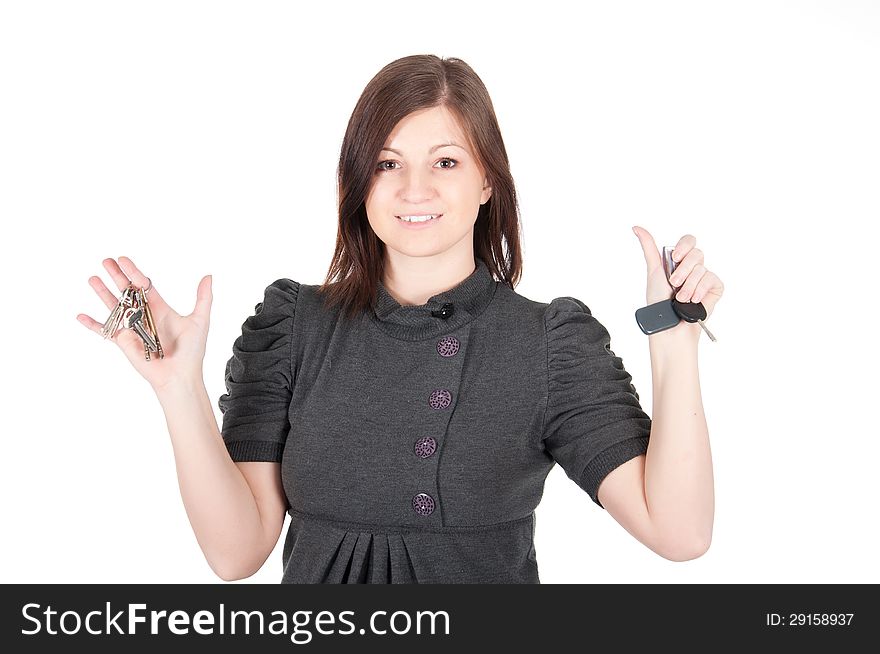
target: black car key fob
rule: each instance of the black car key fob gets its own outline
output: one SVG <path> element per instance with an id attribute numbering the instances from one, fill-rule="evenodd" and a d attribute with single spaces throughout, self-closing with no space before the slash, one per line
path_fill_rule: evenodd
<path id="1" fill-rule="evenodd" d="M 687 322 L 692 323 L 705 320 L 707 316 L 706 310 L 701 302 L 681 302 L 674 298 L 670 300 L 672 308 L 679 317 Z"/>
<path id="2" fill-rule="evenodd" d="M 671 299 L 667 299 L 638 309 L 635 313 L 637 323 L 643 333 L 650 335 L 677 326 L 680 321 L 680 317 L 673 308 Z"/>

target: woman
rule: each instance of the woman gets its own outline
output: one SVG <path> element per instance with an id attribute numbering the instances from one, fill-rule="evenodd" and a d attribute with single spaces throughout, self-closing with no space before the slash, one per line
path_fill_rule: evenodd
<path id="1" fill-rule="evenodd" d="M 366 87 L 349 121 L 339 161 L 339 227 L 336 250 L 324 285 L 306 285 L 287 278 L 274 281 L 243 325 L 225 372 L 227 392 L 218 399 L 224 422 L 219 430 L 201 374 L 212 298 L 210 276 L 200 281 L 194 313 L 181 317 L 166 304 L 148 278 L 127 257 L 103 262 L 117 286 L 151 288 L 148 297 L 166 356 L 146 362 L 140 336 L 125 328 L 112 337 L 154 389 L 168 420 L 185 508 L 209 565 L 224 580 L 242 579 L 258 571 L 277 544 L 287 513 L 292 517 L 283 548 L 283 583 L 540 583 L 534 546 L 535 514 L 547 473 L 556 464 L 635 537 L 664 558 L 683 561 L 703 554 L 710 542 L 714 508 L 712 465 L 698 382 L 696 355 L 700 326 L 685 322 L 649 337 L 654 378 L 654 420 L 644 414 L 630 376 L 610 348 L 609 334 L 581 300 L 564 296 L 542 304 L 514 292 L 521 270 L 518 205 L 506 153 L 489 95 L 478 76 L 462 60 L 418 54 L 389 63 Z M 688 234 L 675 245 L 681 301 L 702 300 L 710 313 L 722 292 L 721 281 L 705 268 L 694 238 Z M 645 230 L 636 228 L 648 265 L 648 304 L 669 298 L 671 292 L 654 241 Z M 118 301 L 96 276 L 89 282 L 110 310 Z M 99 333 L 101 324 L 81 314 L 82 324 Z"/>

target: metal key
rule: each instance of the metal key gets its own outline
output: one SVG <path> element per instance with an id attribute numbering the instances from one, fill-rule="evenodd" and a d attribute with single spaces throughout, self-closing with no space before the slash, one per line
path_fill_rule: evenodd
<path id="1" fill-rule="evenodd" d="M 146 294 L 141 287 L 138 292 L 142 306 L 144 310 L 146 325 L 155 341 L 160 360 L 164 356 L 164 352 L 159 337 L 158 331 L 155 325 L 150 307 L 146 297 Z"/>
<path id="2" fill-rule="evenodd" d="M 142 308 L 128 307 L 123 314 L 123 325 L 127 328 L 133 329 L 140 337 L 148 347 L 150 351 L 157 351 L 158 349 L 154 340 L 148 331 L 143 326 L 142 321 L 144 313 Z"/>
<path id="3" fill-rule="evenodd" d="M 132 307 L 134 303 L 133 293 L 134 287 L 130 286 L 124 289 L 117 305 L 102 327 L 101 333 L 104 339 L 113 337 L 118 330 L 122 322 L 122 315 L 127 308 Z"/>
<path id="4" fill-rule="evenodd" d="M 708 335 L 713 342 L 717 340 L 708 329 L 703 322 L 707 314 L 706 310 L 702 303 L 686 302 L 681 302 L 673 297 L 671 300 L 672 307 L 675 313 L 682 319 L 689 323 L 697 322 Z"/>
<path id="5" fill-rule="evenodd" d="M 133 308 L 138 309 L 143 309 L 143 303 L 140 289 L 135 288 L 133 286 L 130 282 L 130 287 L 134 288 L 133 294 Z M 151 351 L 147 341 L 142 338 L 143 343 L 144 357 L 147 361 L 151 360 Z M 149 330 L 149 325 L 146 324 L 145 311 L 139 322 L 145 331 Z"/>
<path id="6" fill-rule="evenodd" d="M 101 330 L 101 334 L 104 339 L 107 339 L 112 337 L 118 329 L 119 324 L 121 320 L 121 315 L 124 310 L 124 306 L 121 302 L 119 302 L 103 325 Z"/>
<path id="7" fill-rule="evenodd" d="M 102 326 L 101 334 L 104 339 L 110 338 L 117 332 L 122 313 L 126 307 L 125 307 L 122 297 L 107 319 Z"/>
<path id="8" fill-rule="evenodd" d="M 674 296 L 682 286 L 675 287 L 670 278 L 679 264 L 673 260 L 672 256 L 673 246 L 664 246 L 662 254 L 664 269 L 668 282 L 673 289 L 673 296 L 672 300 L 673 308 L 678 316 L 688 322 L 697 322 L 703 330 L 714 343 L 717 340 L 704 323 L 707 313 L 704 305 L 700 302 L 690 302 L 684 303 L 675 299 Z"/>

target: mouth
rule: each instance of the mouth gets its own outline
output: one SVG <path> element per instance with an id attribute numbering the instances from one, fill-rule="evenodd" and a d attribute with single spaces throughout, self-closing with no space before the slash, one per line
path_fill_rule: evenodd
<path id="1" fill-rule="evenodd" d="M 410 226 L 426 225 L 435 222 L 440 219 L 443 215 L 441 212 L 436 214 L 401 215 L 395 216 L 400 223 Z"/>

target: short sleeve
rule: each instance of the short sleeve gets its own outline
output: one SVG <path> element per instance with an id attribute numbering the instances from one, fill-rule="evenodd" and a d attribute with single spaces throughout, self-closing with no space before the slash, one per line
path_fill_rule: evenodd
<path id="1" fill-rule="evenodd" d="M 598 488 L 605 476 L 618 466 L 647 451 L 652 419 L 643 411 L 630 374 L 625 370 L 622 360 L 611 350 L 609 333 L 583 302 L 569 296 L 553 299 L 544 313 L 548 359 L 548 397 L 542 436 L 545 448 L 571 479 L 587 492 L 594 502 L 604 509 L 598 498 Z"/>
<path id="2" fill-rule="evenodd" d="M 218 405 L 223 415 L 221 434 L 232 461 L 255 461 L 278 462 L 282 460 L 283 448 L 290 428 L 288 415 L 294 380 L 294 369 L 292 357 L 293 326 L 299 283 L 288 279 L 279 279 L 265 289 L 263 301 L 255 305 L 254 314 L 246 319 L 242 326 L 241 334 L 233 343 L 232 356 L 226 364 L 225 375 L 226 393 L 220 396 Z"/>

